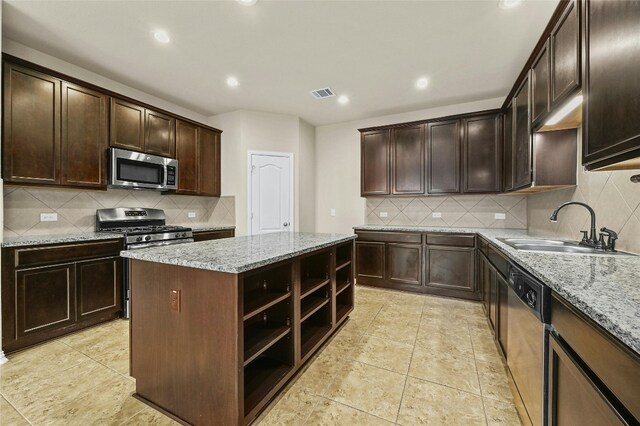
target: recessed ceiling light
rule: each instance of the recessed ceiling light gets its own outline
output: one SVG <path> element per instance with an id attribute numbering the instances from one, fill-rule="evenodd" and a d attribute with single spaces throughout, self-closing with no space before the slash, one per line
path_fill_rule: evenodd
<path id="1" fill-rule="evenodd" d="M 523 0 L 499 0 L 498 2 L 498 6 L 502 9 L 508 9 L 513 8 L 519 5 L 522 1 Z"/>
<path id="2" fill-rule="evenodd" d="M 338 97 L 337 101 L 341 104 L 345 104 L 349 102 L 349 98 L 345 95 L 342 95 Z"/>
<path id="3" fill-rule="evenodd" d="M 159 42 L 164 44 L 169 43 L 171 39 L 169 35 L 166 31 L 162 30 L 157 30 L 153 32 L 153 34 L 154 38 Z"/>
<path id="4" fill-rule="evenodd" d="M 238 78 L 231 76 L 226 79 L 226 82 L 229 87 L 237 87 L 239 84 Z"/>
<path id="5" fill-rule="evenodd" d="M 258 0 L 235 0 L 239 3 L 245 6 L 252 6 L 256 4 Z"/>
<path id="6" fill-rule="evenodd" d="M 427 87 L 429 83 L 428 79 L 424 77 L 423 78 L 419 78 L 416 82 L 416 87 L 419 89 L 423 89 Z"/>

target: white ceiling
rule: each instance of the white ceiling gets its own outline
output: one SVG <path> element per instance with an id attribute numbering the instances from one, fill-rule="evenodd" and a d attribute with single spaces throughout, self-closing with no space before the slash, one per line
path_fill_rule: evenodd
<path id="1" fill-rule="evenodd" d="M 515 9 L 499 9 L 496 0 L 458 1 L 260 1 L 256 6 L 247 7 L 231 1 L 22 1 L 3 1 L 3 36 L 207 116 L 242 109 L 250 109 L 298 115 L 312 124 L 320 125 L 502 96 L 506 96 L 554 10 L 559 0 L 527 0 Z M 351 98 L 347 105 L 339 105 L 335 98 L 314 100 L 308 91 L 326 86 Z M 167 45 L 159 45 L 150 34 L 156 28 L 167 29 L 173 41 Z M 423 75 L 430 80 L 429 88 L 421 91 L 415 88 L 415 80 Z M 224 82 L 229 75 L 237 76 L 241 86 L 231 89 Z"/>

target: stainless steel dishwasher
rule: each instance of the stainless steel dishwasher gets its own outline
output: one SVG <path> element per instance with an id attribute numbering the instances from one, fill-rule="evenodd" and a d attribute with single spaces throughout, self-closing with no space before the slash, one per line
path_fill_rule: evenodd
<path id="1" fill-rule="evenodd" d="M 512 264 L 509 271 L 508 318 L 507 361 L 510 371 L 532 425 L 536 426 L 546 424 L 547 420 L 546 411 L 546 389 L 548 338 L 548 325 L 550 318 L 550 289 L 531 275 Z"/>

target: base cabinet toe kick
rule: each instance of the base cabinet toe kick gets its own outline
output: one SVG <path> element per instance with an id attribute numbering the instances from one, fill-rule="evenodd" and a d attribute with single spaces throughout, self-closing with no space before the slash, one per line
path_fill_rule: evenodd
<path id="1" fill-rule="evenodd" d="M 136 397 L 184 424 L 203 425 L 243 425 L 252 423 L 312 356 L 346 321 L 354 306 L 353 253 L 353 239 L 241 273 L 229 273 L 130 259 L 130 271 L 132 298 L 131 327 L 131 374 L 136 380 Z"/>

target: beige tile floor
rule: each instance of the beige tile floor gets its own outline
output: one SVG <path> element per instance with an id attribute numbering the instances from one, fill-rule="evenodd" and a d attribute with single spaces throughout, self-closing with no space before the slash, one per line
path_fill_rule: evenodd
<path id="1" fill-rule="evenodd" d="M 257 421 L 257 425 L 421 425 L 520 425 L 508 384 L 506 372 L 479 304 L 455 300 L 358 287 L 356 297 L 356 307 L 349 321 Z M 10 362 L 0 367 L 0 425 L 171 425 L 175 422 L 131 397 L 136 381 L 128 375 L 128 322 L 120 320 L 65 337 L 9 357 Z"/>

